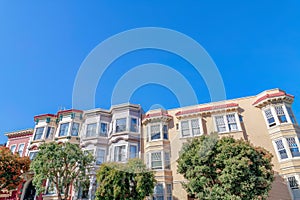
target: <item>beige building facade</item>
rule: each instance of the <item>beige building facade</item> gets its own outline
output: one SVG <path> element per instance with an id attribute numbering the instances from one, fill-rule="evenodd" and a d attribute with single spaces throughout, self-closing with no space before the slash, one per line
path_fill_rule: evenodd
<path id="1" fill-rule="evenodd" d="M 182 200 L 189 199 L 187 194 L 180 184 L 185 181 L 182 175 L 177 173 L 177 160 L 182 146 L 188 139 L 218 131 L 219 137 L 232 136 L 237 139 L 241 138 L 249 141 L 256 146 L 264 147 L 274 155 L 272 160 L 276 177 L 269 195 L 269 199 L 277 200 L 300 199 L 299 185 L 300 163 L 299 143 L 300 131 L 298 124 L 292 110 L 292 105 L 294 97 L 279 89 L 271 89 L 257 95 L 219 102 L 215 102 L 167 110 L 157 109 L 144 112 L 141 106 L 130 104 L 114 105 L 110 110 L 98 109 L 83 111 L 74 109 L 61 111 L 55 114 L 45 114 L 35 116 L 35 123 L 34 132 L 27 150 L 29 156 L 33 160 L 41 143 L 51 141 L 64 142 L 68 141 L 79 145 L 85 151 L 91 152 L 96 158 L 90 176 L 90 187 L 77 191 L 71 190 L 72 199 L 93 199 L 96 187 L 96 171 L 102 162 L 126 162 L 131 158 L 142 158 L 149 169 L 154 171 L 157 182 L 152 199 L 157 200 Z M 54 190 L 47 189 L 42 197 L 46 199 L 56 199 L 57 197 Z M 45 188 L 49 188 L 48 181 Z"/>

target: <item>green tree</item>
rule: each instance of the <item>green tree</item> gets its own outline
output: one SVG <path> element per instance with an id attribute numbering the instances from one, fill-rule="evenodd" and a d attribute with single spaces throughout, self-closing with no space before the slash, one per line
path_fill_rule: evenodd
<path id="1" fill-rule="evenodd" d="M 6 147 L 0 146 L 0 191 L 4 189 L 9 190 L 16 189 L 19 184 L 24 180 L 21 176 L 21 175 L 29 170 L 30 161 L 29 157 L 20 157 L 18 153 L 13 154 L 10 150 L 10 149 Z"/>
<path id="2" fill-rule="evenodd" d="M 154 173 L 146 169 L 146 167 L 140 159 L 130 159 L 127 164 L 113 163 L 105 163 L 101 165 L 97 173 L 97 180 L 99 187 L 97 188 L 96 197 L 97 200 L 110 200 L 114 199 L 123 200 L 143 200 L 147 196 L 152 194 L 156 182 L 154 177 Z"/>
<path id="3" fill-rule="evenodd" d="M 43 193 L 45 190 L 43 183 L 47 178 L 49 182 L 54 185 L 59 200 L 63 198 L 68 200 L 70 186 L 72 185 L 77 186 L 82 182 L 86 180 L 88 170 L 88 166 L 95 160 L 91 154 L 86 154 L 80 149 L 78 145 L 69 143 L 70 142 L 59 144 L 54 142 L 42 144 L 39 148 L 39 151 L 37 155 L 30 165 L 30 169 L 34 172 L 33 184 L 34 184 L 38 193 Z"/>
<path id="4" fill-rule="evenodd" d="M 214 199 L 239 200 L 262 199 L 266 199 L 273 180 L 273 173 L 271 161 L 272 156 L 269 152 L 262 148 L 252 146 L 249 142 L 242 140 L 236 140 L 231 137 L 224 137 L 219 140 L 217 134 L 212 134 L 209 136 L 202 136 L 194 139 L 183 146 L 178 161 L 178 172 L 182 174 L 188 180 L 183 185 L 189 195 L 199 199 Z"/>

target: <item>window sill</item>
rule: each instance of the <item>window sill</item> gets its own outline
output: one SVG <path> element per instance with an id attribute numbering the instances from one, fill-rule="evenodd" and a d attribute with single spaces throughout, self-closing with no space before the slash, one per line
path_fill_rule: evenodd
<path id="1" fill-rule="evenodd" d="M 220 135 L 227 134 L 232 134 L 240 132 L 242 132 L 242 130 L 235 130 L 233 131 L 220 132 L 216 132 Z"/>

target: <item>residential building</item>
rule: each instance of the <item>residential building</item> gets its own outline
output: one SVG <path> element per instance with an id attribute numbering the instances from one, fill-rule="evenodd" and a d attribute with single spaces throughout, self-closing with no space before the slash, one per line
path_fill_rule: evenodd
<path id="1" fill-rule="evenodd" d="M 22 130 L 11 132 L 5 134 L 8 138 L 6 145 L 11 151 L 12 153 L 21 155 L 19 156 L 21 157 L 26 156 L 28 152 L 28 146 L 31 138 L 33 134 L 33 130 L 31 129 L 25 129 L 27 130 Z M 20 184 L 16 190 L 8 191 L 0 191 L 0 200 L 15 200 L 20 198 L 21 197 L 21 193 L 20 191 L 23 186 L 26 183 L 24 182 Z"/>
<path id="2" fill-rule="evenodd" d="M 93 199 L 96 187 L 96 171 L 102 163 L 111 161 L 125 163 L 128 159 L 138 157 L 143 159 L 147 167 L 155 172 L 157 182 L 152 199 L 165 200 L 179 200 L 190 199 L 181 184 L 185 180 L 182 175 L 177 173 L 177 160 L 179 156 L 179 152 L 185 142 L 189 139 L 214 132 L 218 133 L 220 137 L 228 136 L 249 141 L 254 145 L 263 147 L 274 155 L 272 162 L 274 166 L 275 178 L 268 199 L 300 199 L 299 191 L 300 171 L 300 158 L 299 145 L 300 129 L 293 112 L 292 105 L 294 97 L 279 89 L 273 89 L 262 92 L 258 95 L 223 101 L 165 110 L 159 109 L 149 111 L 144 113 L 140 105 L 127 104 L 115 105 L 108 110 L 97 109 L 82 111 L 73 109 L 60 111 L 56 114 L 39 115 L 34 118 L 36 123 L 27 154 L 33 159 L 41 143 L 49 141 L 65 142 L 67 141 L 78 144 L 85 151 L 92 153 L 95 157 L 95 163 L 91 167 L 89 188 L 81 188 L 77 191 L 71 191 L 72 199 Z M 44 194 L 43 199 L 57 199 L 54 191 Z"/>

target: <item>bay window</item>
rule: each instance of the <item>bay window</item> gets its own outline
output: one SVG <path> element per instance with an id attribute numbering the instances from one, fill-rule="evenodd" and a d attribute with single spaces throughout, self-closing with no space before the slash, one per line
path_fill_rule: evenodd
<path id="1" fill-rule="evenodd" d="M 102 136 L 106 137 L 108 132 L 108 124 L 106 123 L 100 123 L 100 136 Z"/>
<path id="2" fill-rule="evenodd" d="M 74 122 L 72 123 L 71 136 L 78 136 L 79 130 L 79 123 Z"/>
<path id="3" fill-rule="evenodd" d="M 134 158 L 138 157 L 137 146 L 135 145 L 130 145 L 130 151 L 129 158 Z"/>
<path id="4" fill-rule="evenodd" d="M 167 125 L 163 125 L 163 137 L 164 139 L 168 139 L 168 126 Z"/>
<path id="5" fill-rule="evenodd" d="M 137 118 L 131 118 L 130 131 L 133 132 L 138 132 Z"/>
<path id="6" fill-rule="evenodd" d="M 161 183 L 157 183 L 159 184 L 156 184 L 155 188 L 154 186 L 153 200 L 164 200 L 164 193 L 163 184 Z"/>
<path id="7" fill-rule="evenodd" d="M 276 141 L 275 142 L 279 156 L 280 156 L 280 159 L 284 159 L 288 158 L 288 156 L 283 143 L 282 139 Z"/>
<path id="8" fill-rule="evenodd" d="M 294 137 L 288 137 L 290 138 L 286 138 L 286 139 L 288 143 L 289 148 L 292 155 L 292 157 L 299 157 L 300 155 L 298 146 Z"/>
<path id="9" fill-rule="evenodd" d="M 292 177 L 288 177 L 288 182 L 291 189 L 299 189 L 299 186 L 297 180 L 295 176 L 290 176 Z"/>
<path id="10" fill-rule="evenodd" d="M 98 149 L 96 153 L 96 164 L 99 165 L 105 162 L 105 150 L 103 149 Z"/>
<path id="11" fill-rule="evenodd" d="M 16 145 L 11 145 L 10 148 L 11 152 L 14 153 L 15 153 Z"/>
<path id="12" fill-rule="evenodd" d="M 156 124 L 158 125 L 151 125 L 150 128 L 151 140 L 154 140 L 161 139 L 160 124 Z"/>
<path id="13" fill-rule="evenodd" d="M 47 139 L 52 139 L 54 135 L 54 132 L 55 128 L 53 127 L 47 127 L 46 138 Z"/>
<path id="14" fill-rule="evenodd" d="M 24 150 L 25 144 L 19 144 L 18 151 L 19 155 L 22 156 Z"/>
<path id="15" fill-rule="evenodd" d="M 155 152 L 151 153 L 151 169 L 162 169 L 162 153 L 160 152 Z"/>
<path id="16" fill-rule="evenodd" d="M 292 110 L 291 107 L 285 104 L 277 104 L 275 105 L 271 105 L 263 109 L 264 114 L 268 127 L 272 127 L 278 125 L 287 123 L 291 123 L 295 124 L 296 122 L 296 120 Z"/>
<path id="17" fill-rule="evenodd" d="M 167 200 L 172 200 L 173 199 L 172 196 L 172 184 L 166 184 L 167 194 Z"/>

